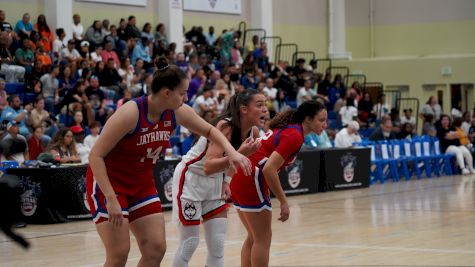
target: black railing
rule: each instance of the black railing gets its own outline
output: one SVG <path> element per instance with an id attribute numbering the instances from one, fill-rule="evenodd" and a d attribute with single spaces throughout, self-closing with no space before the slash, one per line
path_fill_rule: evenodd
<path id="1" fill-rule="evenodd" d="M 276 46 L 276 52 L 275 61 L 276 65 L 280 60 L 288 61 L 290 65 L 292 62 L 292 58 L 294 53 L 298 51 L 298 46 L 297 44 L 289 43 L 285 43 Z"/>
<path id="2" fill-rule="evenodd" d="M 316 59 L 316 55 L 315 52 L 311 51 L 298 51 L 294 53 L 292 57 L 292 65 L 296 66 L 296 61 L 301 58 L 305 59 L 307 65 L 311 60 L 315 60 Z"/>
<path id="3" fill-rule="evenodd" d="M 346 76 L 348 76 L 350 71 L 348 67 L 344 66 L 332 66 L 327 68 L 325 73 L 329 73 L 334 77 L 336 76 L 334 75 L 340 74 L 342 78 Z M 343 80 L 342 82 L 344 82 Z"/>
<path id="4" fill-rule="evenodd" d="M 363 87 L 365 83 L 366 84 L 367 79 L 366 75 L 362 74 L 351 74 L 344 76 L 344 80 L 346 87 L 350 88 L 353 84 L 354 82 L 358 82 L 360 90 L 363 90 L 362 86 Z"/>
<path id="5" fill-rule="evenodd" d="M 324 75 L 324 73 L 327 69 L 332 67 L 332 60 L 328 58 L 323 58 L 319 59 L 316 59 L 317 63 L 317 67 L 316 65 L 317 72 L 322 73 L 320 74 Z"/>
<path id="6" fill-rule="evenodd" d="M 266 33 L 265 29 L 246 29 L 243 33 L 243 46 L 245 49 L 247 40 L 251 39 L 252 41 L 253 36 L 258 36 L 258 44 L 257 42 L 258 46 L 262 40 L 262 38 L 265 38 L 266 34 Z"/>

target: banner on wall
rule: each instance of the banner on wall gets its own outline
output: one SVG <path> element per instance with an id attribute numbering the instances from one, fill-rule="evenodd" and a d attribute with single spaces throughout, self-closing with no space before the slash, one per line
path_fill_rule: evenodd
<path id="1" fill-rule="evenodd" d="M 237 14 L 241 14 L 241 0 L 183 0 L 183 8 L 184 10 L 205 12 L 220 13 Z"/>
<path id="2" fill-rule="evenodd" d="M 88 2 L 101 3 L 112 4 L 123 5 L 142 6 L 146 7 L 146 0 L 78 0 L 76 1 Z"/>

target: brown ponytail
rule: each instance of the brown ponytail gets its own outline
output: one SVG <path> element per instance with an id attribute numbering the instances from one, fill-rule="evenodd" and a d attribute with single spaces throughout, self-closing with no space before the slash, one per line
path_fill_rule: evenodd
<path id="1" fill-rule="evenodd" d="M 302 124 L 306 117 L 312 118 L 321 111 L 325 109 L 324 105 L 316 100 L 310 100 L 303 103 L 295 110 L 291 110 L 277 114 L 270 122 L 269 129 L 277 129 L 286 127 L 289 124 Z"/>

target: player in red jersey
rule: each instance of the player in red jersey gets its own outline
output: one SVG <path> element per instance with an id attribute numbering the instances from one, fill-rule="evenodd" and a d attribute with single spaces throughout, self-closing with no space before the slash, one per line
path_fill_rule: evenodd
<path id="1" fill-rule="evenodd" d="M 179 243 L 172 266 L 177 267 L 186 267 L 198 245 L 200 237 L 199 230 L 199 224 L 203 221 L 207 252 L 206 266 L 220 267 L 224 265 L 224 247 L 227 224 L 227 212 L 228 206 L 226 202 L 230 194 L 229 184 L 230 178 L 234 173 L 231 169 L 227 174 L 228 162 L 223 154 L 225 151 L 214 142 L 209 142 L 202 136 L 184 157 L 175 170 L 173 181 L 173 221 L 177 223 L 180 234 Z M 267 97 L 255 90 L 248 89 L 231 97 L 230 102 L 225 112 L 211 122 L 218 129 L 229 139 L 234 148 L 244 155 L 252 155 L 260 146 L 260 141 L 256 140 L 259 134 L 258 127 L 264 126 L 267 109 L 265 103 Z"/>
<path id="2" fill-rule="evenodd" d="M 242 169 L 246 172 L 251 173 L 249 160 L 237 152 L 221 132 L 203 120 L 188 106 L 182 104 L 187 100 L 188 78 L 178 67 L 169 65 L 163 57 L 157 61 L 157 71 L 152 83 L 152 94 L 126 103 L 107 121 L 99 138 L 92 149 L 89 157 L 90 167 L 87 173 L 87 191 L 88 199 L 97 229 L 106 249 L 106 261 L 104 266 L 125 266 L 130 248 L 130 229 L 136 238 L 142 256 L 137 266 L 159 266 L 166 250 L 165 231 L 165 224 L 152 173 L 152 167 L 166 147 L 170 146 L 169 139 L 175 125 L 175 115 L 178 123 L 198 134 L 206 137 L 223 147 L 228 156 L 230 167 Z"/>
<path id="3" fill-rule="evenodd" d="M 279 220 L 283 222 L 289 218 L 290 212 L 286 197 L 279 180 L 279 171 L 292 163 L 295 159 L 304 141 L 304 136 L 312 132 L 320 135 L 327 126 L 327 112 L 322 104 L 314 100 L 304 102 L 294 111 L 288 111 L 277 115 L 270 121 L 270 131 L 263 136 L 260 149 L 249 157 L 254 167 L 251 175 L 246 174 L 239 170 L 231 182 L 231 198 L 242 222 L 247 230 L 248 234 L 241 251 L 241 266 L 268 266 L 270 245 L 272 236 L 271 225 L 272 218 L 269 188 L 279 201 L 281 210 Z"/>

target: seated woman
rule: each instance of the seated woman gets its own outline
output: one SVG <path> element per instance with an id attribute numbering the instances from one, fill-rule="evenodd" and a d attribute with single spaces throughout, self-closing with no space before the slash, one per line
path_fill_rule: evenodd
<path id="1" fill-rule="evenodd" d="M 450 122 L 449 116 L 444 114 L 440 118 L 440 123 L 437 129 L 437 136 L 440 141 L 441 151 L 444 153 L 452 153 L 456 155 L 457 162 L 461 170 L 463 175 L 475 174 L 475 171 L 473 167 L 473 160 L 472 156 L 467 148 L 460 143 L 459 134 Z M 466 167 L 465 162 L 467 165 Z"/>
<path id="2" fill-rule="evenodd" d="M 74 140 L 72 131 L 68 128 L 61 128 L 56 134 L 53 138 L 48 147 L 47 151 L 53 155 L 54 159 L 62 163 L 80 163 L 81 159 L 76 149 L 76 145 Z"/>

